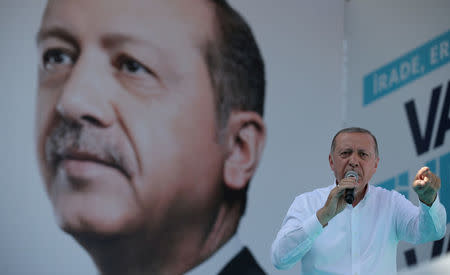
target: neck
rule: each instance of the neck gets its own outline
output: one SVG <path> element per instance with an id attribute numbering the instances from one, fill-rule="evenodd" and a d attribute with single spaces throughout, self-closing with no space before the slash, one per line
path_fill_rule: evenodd
<path id="1" fill-rule="evenodd" d="M 74 236 L 81 245 L 88 251 L 102 275 L 145 275 L 149 274 L 160 275 L 182 274 L 196 266 L 208 258 L 235 234 L 240 217 L 238 207 L 223 204 L 219 209 L 211 225 L 206 226 L 192 224 L 184 225 L 180 231 L 180 225 L 162 228 L 149 234 L 145 230 L 126 235 L 110 237 L 98 236 L 94 234 L 78 234 Z"/>

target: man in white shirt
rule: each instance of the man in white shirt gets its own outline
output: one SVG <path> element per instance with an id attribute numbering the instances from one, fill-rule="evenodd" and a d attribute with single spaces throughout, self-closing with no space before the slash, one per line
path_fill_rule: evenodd
<path id="1" fill-rule="evenodd" d="M 279 269 L 288 269 L 300 260 L 303 274 L 396 274 L 396 251 L 398 242 L 402 240 L 417 244 L 443 238 L 446 228 L 446 210 L 439 201 L 438 193 L 441 183 L 439 178 L 426 167 L 421 168 L 416 175 L 412 186 L 420 199 L 419 207 L 414 206 L 409 200 L 395 191 L 389 191 L 369 184 L 370 179 L 376 171 L 379 160 L 377 140 L 367 129 L 353 127 L 343 129 L 336 134 L 332 142 L 329 158 L 329 163 L 336 179 L 332 185 L 300 195 L 294 200 L 272 245 L 272 263 Z M 346 198 L 353 194 L 352 204 L 346 202 Z"/>
<path id="2" fill-rule="evenodd" d="M 266 132 L 263 114 L 265 85 L 263 60 L 251 31 L 244 19 L 223 0 L 49 0 L 37 38 L 40 60 L 37 99 L 36 130 L 38 158 L 45 185 L 59 226 L 87 250 L 102 275 L 184 274 L 212 257 L 223 255 L 227 257 L 217 269 L 220 274 L 264 274 L 248 250 L 232 241 L 245 208 L 248 185 L 256 170 L 264 148 Z"/>

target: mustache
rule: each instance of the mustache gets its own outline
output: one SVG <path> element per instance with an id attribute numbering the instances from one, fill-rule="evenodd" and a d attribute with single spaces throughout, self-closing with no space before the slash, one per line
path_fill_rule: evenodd
<path id="1" fill-rule="evenodd" d="M 76 160 L 93 161 L 114 168 L 118 170 L 129 179 L 131 179 L 131 168 L 124 154 L 120 150 L 116 143 L 105 133 L 101 130 L 93 126 L 85 125 L 72 121 L 61 120 L 51 131 L 45 142 L 45 158 L 47 163 L 55 174 L 59 163 L 66 159 Z"/>

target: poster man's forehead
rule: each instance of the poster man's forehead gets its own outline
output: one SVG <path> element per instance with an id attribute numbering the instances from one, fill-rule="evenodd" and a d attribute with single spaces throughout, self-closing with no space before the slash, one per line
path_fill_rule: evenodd
<path id="1" fill-rule="evenodd" d="M 212 37 L 214 16 L 212 5 L 207 0 L 132 0 L 128 1 L 110 0 L 98 0 L 94 1 L 84 0 L 49 0 L 47 6 L 43 19 L 42 26 L 44 27 L 50 24 L 64 24 L 74 28 L 78 31 L 82 31 L 86 29 L 92 29 L 106 32 L 123 33 L 138 36 L 146 35 L 156 37 L 160 40 L 165 40 L 169 43 L 176 43 L 180 39 L 173 37 L 182 35 L 196 40 Z"/>

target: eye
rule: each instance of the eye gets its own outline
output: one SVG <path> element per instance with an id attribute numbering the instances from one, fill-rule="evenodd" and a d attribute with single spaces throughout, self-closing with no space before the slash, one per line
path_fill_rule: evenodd
<path id="1" fill-rule="evenodd" d="M 114 69 L 114 74 L 117 79 L 122 85 L 127 90 L 146 95 L 152 94 L 159 91 L 162 84 L 159 77 L 155 72 L 135 58 L 125 53 L 120 53 L 112 57 L 111 64 Z"/>
<path id="2" fill-rule="evenodd" d="M 360 152 L 359 154 L 361 158 L 365 159 L 366 158 L 369 156 L 368 154 L 364 152 Z"/>
<path id="3" fill-rule="evenodd" d="M 54 70 L 59 66 L 72 65 L 74 62 L 74 58 L 68 53 L 64 50 L 60 49 L 50 49 L 46 51 L 45 51 L 42 57 L 42 61 L 43 67 L 46 70 L 50 71 Z"/>
<path id="4" fill-rule="evenodd" d="M 344 151 L 340 153 L 340 156 L 343 157 L 347 157 L 352 153 L 349 151 Z"/>
<path id="5" fill-rule="evenodd" d="M 139 75 L 142 74 L 149 74 L 153 75 L 153 72 L 137 61 L 127 56 L 120 56 L 117 61 L 116 65 L 119 70 L 127 74 Z"/>

